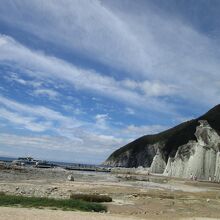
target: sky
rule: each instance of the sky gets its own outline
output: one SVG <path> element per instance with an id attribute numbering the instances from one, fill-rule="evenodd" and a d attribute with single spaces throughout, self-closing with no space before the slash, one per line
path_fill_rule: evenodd
<path id="1" fill-rule="evenodd" d="M 102 162 L 115 150 L 143 135 L 157 133 L 201 115 L 220 102 L 220 0 L 214 0 L 136 0 L 46 0 L 9 0 L 0 2 L 0 156 L 16 157 L 21 156 L 32 156 L 39 159 L 83 163 L 98 164 Z"/>

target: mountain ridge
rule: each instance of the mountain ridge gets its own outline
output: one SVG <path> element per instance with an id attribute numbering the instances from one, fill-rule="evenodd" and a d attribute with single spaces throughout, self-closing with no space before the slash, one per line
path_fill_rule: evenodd
<path id="1" fill-rule="evenodd" d="M 220 136 L 220 103 L 206 113 L 199 117 L 182 123 L 174 127 L 164 131 L 157 134 L 149 135 L 145 135 L 133 141 L 113 152 L 103 164 L 112 166 L 135 167 L 141 166 L 146 167 L 150 167 L 156 154 L 157 154 L 158 148 L 161 152 L 161 156 L 163 160 L 167 163 L 170 158 L 174 158 L 180 146 L 186 145 L 189 141 L 196 141 L 196 137 L 195 134 L 196 130 L 199 125 L 201 120 L 206 120 L 209 124 L 216 132 Z"/>

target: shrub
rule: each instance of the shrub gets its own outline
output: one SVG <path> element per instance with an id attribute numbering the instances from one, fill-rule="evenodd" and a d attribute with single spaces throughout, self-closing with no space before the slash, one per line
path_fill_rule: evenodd
<path id="1" fill-rule="evenodd" d="M 49 198 L 29 197 L 10 195 L 0 194 L 0 206 L 16 206 L 18 205 L 22 207 L 31 207 L 40 208 L 44 207 L 57 208 L 64 210 L 70 210 L 91 211 L 99 212 L 103 211 L 107 211 L 106 207 L 104 205 L 100 204 L 83 201 L 79 200 L 69 199 L 57 199 Z"/>
<path id="2" fill-rule="evenodd" d="M 105 195 L 89 194 L 71 194 L 70 198 L 72 199 L 85 201 L 90 202 L 95 202 L 99 203 L 104 202 L 112 202 L 112 198 L 109 196 Z"/>
<path id="3" fill-rule="evenodd" d="M 0 196 L 5 196 L 5 192 L 0 191 Z"/>

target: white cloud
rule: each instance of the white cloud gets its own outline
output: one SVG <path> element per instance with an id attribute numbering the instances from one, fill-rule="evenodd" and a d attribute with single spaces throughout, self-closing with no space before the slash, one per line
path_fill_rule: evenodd
<path id="1" fill-rule="evenodd" d="M 68 0 L 64 3 L 57 1 L 21 1 L 23 2 L 9 0 L 2 5 L 0 11 L 0 19 L 9 24 L 20 28 L 48 42 L 48 41 L 53 42 L 60 46 L 76 51 L 93 59 L 98 60 L 108 65 L 114 64 L 114 67 L 138 70 L 143 70 L 151 58 L 144 50 L 140 42 L 132 32 L 126 23 L 99 1 L 94 0 L 86 2 L 79 0 L 72 1 Z"/>
<path id="2" fill-rule="evenodd" d="M 79 108 L 69 103 L 67 104 L 61 105 L 61 106 L 65 111 L 78 115 L 86 114 L 86 112 L 81 108 Z"/>
<path id="3" fill-rule="evenodd" d="M 21 112 L 27 114 L 36 115 L 45 118 L 55 120 L 66 120 L 66 116 L 65 118 L 63 115 L 56 111 L 50 109 L 43 106 L 38 106 L 32 105 L 22 104 L 13 100 L 0 96 L 0 103 L 13 111 Z"/>
<path id="4" fill-rule="evenodd" d="M 167 126 L 157 125 L 148 125 L 140 126 L 130 125 L 128 126 L 122 130 L 122 133 L 124 133 L 130 136 L 130 138 L 137 138 L 144 135 L 155 134 L 163 131 L 169 128 Z"/>
<path id="5" fill-rule="evenodd" d="M 185 62 L 188 56 L 196 60 L 194 55 L 198 55 L 197 62 L 201 56 L 201 52 L 208 52 L 209 43 L 209 39 L 192 29 L 192 27 L 179 20 L 164 14 L 155 13 L 154 9 L 146 2 L 145 6 L 141 11 L 141 7 L 135 12 L 132 7 L 125 7 L 121 10 L 117 8 L 117 2 L 114 7 L 109 7 L 108 2 L 95 0 L 86 2 L 79 0 L 72 1 L 68 0 L 66 4 L 58 1 L 47 0 L 49 1 L 38 0 L 28 1 L 29 0 L 17 1 L 9 0 L 1 4 L 0 19 L 10 25 L 15 26 L 39 37 L 46 41 L 54 42 L 59 45 L 66 46 L 72 50 L 76 50 L 95 59 L 114 66 L 122 66 L 127 69 L 135 70 L 135 74 L 139 71 L 146 73 L 153 68 L 166 65 L 176 65 L 172 61 L 176 60 Z M 155 71 L 148 73 L 155 74 Z M 12 12 L 9 15 L 8 11 Z M 189 64 L 190 60 L 186 63 Z"/>
<path id="6" fill-rule="evenodd" d="M 119 11 L 117 2 L 111 3 L 103 1 L 94 0 L 87 2 L 78 0 L 74 1 L 66 1 L 69 3 L 64 4 L 58 1 L 31 1 L 25 0 L 21 2 L 8 0 L 1 4 L 0 15 L 0 19 L 8 25 L 15 26 L 40 38 L 46 42 L 53 42 L 61 47 L 65 50 L 76 53 L 80 53 L 104 64 L 127 71 L 134 79 L 141 79 L 146 82 L 138 86 L 146 96 L 176 95 L 197 104 L 210 105 L 217 104 L 220 97 L 218 86 L 215 82 L 219 81 L 219 70 L 220 66 L 219 61 L 219 45 L 210 38 L 193 29 L 193 27 L 177 18 L 175 19 L 163 13 L 155 13 L 154 9 L 146 2 L 145 8 L 134 11 L 132 7 L 125 7 Z M 102 77 L 89 71 L 84 75 L 85 71 L 77 69 L 78 75 L 84 76 L 81 82 L 78 78 L 74 81 L 74 85 L 79 88 L 88 89 L 110 96 L 110 91 L 112 91 L 111 97 L 120 97 L 121 100 L 126 100 L 125 96 L 134 102 L 149 105 L 160 105 L 154 100 L 148 101 L 131 90 L 120 89 L 123 85 L 109 77 Z M 19 51 L 17 55 L 28 55 L 20 45 L 14 45 L 24 52 Z M 1 47 L 8 43 L 8 39 L 3 38 L 0 42 Z M 87 78 L 94 86 L 84 85 Z M 37 61 L 45 66 L 45 60 L 38 58 Z M 73 81 L 70 77 L 64 76 L 63 78 Z M 59 69 L 61 75 L 64 71 L 65 68 Z M 26 68 L 36 66 L 28 64 Z M 58 62 L 54 58 L 52 62 Z M 161 110 L 161 106 L 155 107 Z M 39 73 L 43 70 L 39 68 Z M 203 99 L 199 99 L 202 95 Z"/>
<path id="7" fill-rule="evenodd" d="M 95 117 L 97 127 L 104 129 L 108 127 L 107 126 L 108 122 L 106 121 L 110 120 L 110 116 L 109 118 L 108 114 L 97 114 Z"/>
<path id="8" fill-rule="evenodd" d="M 48 99 L 55 100 L 58 98 L 59 94 L 57 91 L 50 89 L 46 89 L 40 88 L 33 91 L 33 93 L 34 95 L 39 96 L 46 96 L 50 98 Z"/>
<path id="9" fill-rule="evenodd" d="M 10 80 L 24 86 L 32 86 L 36 94 L 55 98 L 59 95 L 55 91 L 57 86 L 68 84 L 81 91 L 81 90 L 124 103 L 128 108 L 124 111 L 129 114 L 138 113 L 138 109 L 146 111 L 165 113 L 169 114 L 176 118 L 183 118 L 175 112 L 176 106 L 180 109 L 180 105 L 174 103 L 183 103 L 191 109 L 191 104 L 198 106 L 211 106 L 218 103 L 220 98 L 219 85 L 220 80 L 219 45 L 210 38 L 198 32 L 182 21 L 164 14 L 157 13 L 148 5 L 142 10 L 135 11 L 132 7 L 117 8 L 118 1 L 85 1 L 77 0 L 73 1 L 67 0 L 64 5 L 62 1 L 25 0 L 21 1 L 15 0 L 9 0 L 1 3 L 0 12 L 0 21 L 9 27 L 34 36 L 45 44 L 49 42 L 55 44 L 58 49 L 72 53 L 94 61 L 111 67 L 115 77 L 109 76 L 105 73 L 77 66 L 71 63 L 38 50 L 30 49 L 8 36 L 0 35 L 0 63 L 19 69 L 22 74 L 28 74 L 36 80 L 29 81 L 20 77 L 19 74 L 12 74 Z M 133 125 L 120 129 L 113 128 L 109 125 L 107 115 L 97 115 L 94 125 L 74 118 L 45 107 L 18 103 L 0 96 L 1 110 L 1 118 L 10 122 L 20 128 L 24 128 L 33 132 L 52 131 L 57 135 L 65 137 L 65 146 L 69 149 L 73 146 L 87 147 L 91 145 L 95 152 L 101 152 L 103 146 L 111 150 L 117 148 L 132 138 L 138 137 L 142 134 L 154 133 L 164 129 L 164 126 L 154 125 L 137 126 Z M 50 144 L 46 144 L 47 137 L 43 137 L 44 143 L 49 149 L 57 140 L 57 149 L 62 147 L 57 139 L 49 140 Z M 42 87 L 44 83 L 49 81 L 54 82 L 54 90 Z M 37 144 L 38 140 L 33 143 L 28 139 L 27 143 Z M 13 137 L 19 142 L 19 137 Z"/>
<path id="10" fill-rule="evenodd" d="M 14 72 L 7 72 L 7 73 L 4 77 L 7 81 L 11 82 L 15 82 L 20 84 L 24 86 L 26 85 L 35 88 L 41 87 L 43 84 L 43 82 L 42 81 L 30 80 L 26 80 L 20 77 L 19 74 L 18 74 Z"/>
<path id="11" fill-rule="evenodd" d="M 10 123 L 15 124 L 31 131 L 40 132 L 48 130 L 65 135 L 65 132 L 60 130 L 60 127 L 65 127 L 66 129 L 78 127 L 82 125 L 82 122 L 72 117 L 67 117 L 61 114 L 61 113 L 45 107 L 43 106 L 32 105 L 22 104 L 17 102 L 13 100 L 8 99 L 2 96 L 0 96 L 0 104 L 5 107 L 0 109 L 1 111 L 0 118 L 7 119 Z M 59 124 L 56 126 L 57 122 Z"/>
<path id="12" fill-rule="evenodd" d="M 8 80 L 9 81 L 13 81 L 23 85 L 26 85 L 27 83 L 27 81 L 23 79 L 19 78 L 18 74 L 17 74 L 13 72 L 12 73 L 11 71 L 10 76 L 5 76 L 4 78 Z"/>
<path id="13" fill-rule="evenodd" d="M 48 56 L 42 53 L 31 50 L 21 45 L 11 38 L 6 36 L 1 36 L 0 39 L 3 42 L 0 47 L 1 51 L 0 56 L 0 60 L 3 62 L 8 62 L 8 66 L 13 61 L 13 66 L 15 65 L 19 68 L 21 68 L 23 72 L 25 72 L 33 77 L 43 77 L 50 80 L 59 79 L 63 80 L 68 83 L 72 84 L 77 89 L 82 90 L 86 90 L 91 91 L 100 95 L 108 97 L 112 99 L 121 101 L 129 104 L 133 106 L 139 106 L 139 108 L 149 108 L 152 110 L 167 112 L 165 113 L 170 114 L 174 113 L 173 106 L 161 100 L 158 100 L 150 97 L 149 95 L 142 94 L 137 90 L 131 88 L 127 88 L 127 86 L 124 80 L 118 81 L 111 77 L 103 75 L 93 70 L 90 70 L 77 67 L 60 59 L 54 57 Z M 27 61 L 26 57 L 30 57 Z M 149 85 L 149 91 L 151 88 Z M 155 90 L 153 85 L 153 90 Z"/>
<path id="14" fill-rule="evenodd" d="M 0 140 L 0 145 L 7 147 L 9 154 L 13 154 L 10 152 L 23 152 L 25 148 L 25 153 L 29 155 L 37 150 L 39 152 L 38 155 L 42 158 L 61 160 L 56 154 L 55 158 L 49 155 L 45 155 L 44 152 L 50 151 L 51 152 L 55 151 L 60 152 L 61 155 L 66 152 L 73 163 L 78 161 L 90 163 L 100 163 L 114 150 L 119 146 L 123 146 L 126 142 L 122 139 L 118 138 L 118 139 L 113 136 L 101 135 L 86 133 L 81 134 L 82 141 L 77 139 L 73 140 L 64 137 L 56 136 L 45 136 L 47 135 L 39 136 L 25 136 L 12 134 L 2 133 Z"/>
<path id="15" fill-rule="evenodd" d="M 2 133 L 0 142 L 1 144 L 5 144 L 9 146 L 20 147 L 25 147 L 43 149 L 47 149 L 54 150 L 61 149 L 64 151 L 71 151 L 74 149 L 75 151 L 80 150 L 75 147 L 76 148 L 71 147 L 73 146 L 73 142 L 63 137 L 54 137 L 43 135 L 45 136 L 25 136 L 19 135 Z"/>
<path id="16" fill-rule="evenodd" d="M 135 115 L 135 113 L 134 109 L 126 107 L 128 108 L 125 109 L 125 113 L 131 115 Z"/>
<path id="17" fill-rule="evenodd" d="M 52 100 L 56 100 L 60 95 L 58 92 L 52 89 L 44 88 L 44 84 L 49 84 L 49 82 L 46 83 L 38 80 L 26 80 L 20 77 L 18 73 L 12 72 L 7 72 L 7 73 L 4 77 L 7 81 L 11 82 L 15 82 L 24 86 L 30 86 L 34 89 L 33 90 L 30 94 L 36 96 L 45 96 Z M 55 86 L 56 88 L 56 85 Z"/>
<path id="18" fill-rule="evenodd" d="M 7 149 L 22 148 L 27 150 L 24 152 L 32 152 L 33 149 L 38 149 L 39 153 L 41 149 L 47 150 L 68 152 L 79 155 L 81 158 L 85 158 L 84 153 L 87 152 L 93 160 L 101 162 L 103 160 L 113 151 L 124 145 L 143 134 L 153 133 L 160 130 L 164 127 L 158 125 L 154 126 L 138 126 L 132 125 L 120 129 L 116 127 L 112 127 L 107 121 L 111 118 L 106 114 L 97 114 L 95 117 L 96 123 L 89 123 L 85 121 L 80 121 L 70 117 L 65 116 L 60 113 L 48 108 L 40 106 L 23 104 L 0 96 L 0 103 L 2 106 L 0 109 L 0 120 L 7 120 L 14 128 L 21 129 L 25 129 L 32 132 L 30 136 L 25 136 L 13 134 L 1 133 L 0 145 L 10 147 Z M 48 136 L 37 132 L 44 132 L 47 131 L 52 135 Z M 42 152 L 42 157 L 44 156 Z"/>
<path id="19" fill-rule="evenodd" d="M 169 96 L 178 94 L 178 90 L 177 86 L 170 84 L 165 84 L 158 81 L 147 81 L 147 80 L 140 82 L 135 81 L 133 80 L 127 79 L 122 82 L 122 83 L 124 86 L 133 90 L 138 90 L 148 97 L 154 97 L 165 96 Z"/>
<path id="20" fill-rule="evenodd" d="M 15 112 L 10 111 L 4 108 L 0 108 L 0 118 L 8 121 L 11 123 L 19 126 L 19 128 L 24 128 L 31 131 L 38 132 L 42 132 L 51 128 L 52 126 L 52 124 L 48 122 L 38 122 L 36 117 L 29 117 L 19 114 Z"/>
<path id="21" fill-rule="evenodd" d="M 57 135 L 62 136 L 73 141 L 86 142 L 90 139 L 96 140 L 92 137 L 103 139 L 109 135 L 99 134 L 100 130 L 105 128 L 102 127 L 103 125 L 108 126 L 105 122 L 109 117 L 103 114 L 96 115 L 95 119 L 97 123 L 94 124 L 83 121 L 78 120 L 70 116 L 66 116 L 61 113 L 45 107 L 36 105 L 29 105 L 17 102 L 13 100 L 8 99 L 4 97 L 0 96 L 0 103 L 2 107 L 0 109 L 0 119 L 8 120 L 11 123 L 18 126 L 21 129 L 25 129 L 36 132 L 46 131 L 46 130 L 54 132 Z M 87 140 L 80 138 L 85 136 Z M 108 129 L 112 129 L 109 126 Z M 113 140 L 113 137 L 109 138 Z"/>

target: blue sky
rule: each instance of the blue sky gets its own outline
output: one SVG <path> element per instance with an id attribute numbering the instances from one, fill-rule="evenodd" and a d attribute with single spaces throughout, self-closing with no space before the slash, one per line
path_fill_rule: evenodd
<path id="1" fill-rule="evenodd" d="M 23 156 L 27 155 L 48 160 L 91 163 L 101 163 L 114 150 L 142 135 L 156 133 L 202 114 L 215 105 L 219 104 L 220 94 L 220 1 L 216 0 L 209 1 L 205 0 L 140 0 L 136 1 L 128 0 L 79 0 L 67 1 L 50 0 L 46 1 L 40 0 L 9 0 L 0 2 L 0 156 Z"/>

